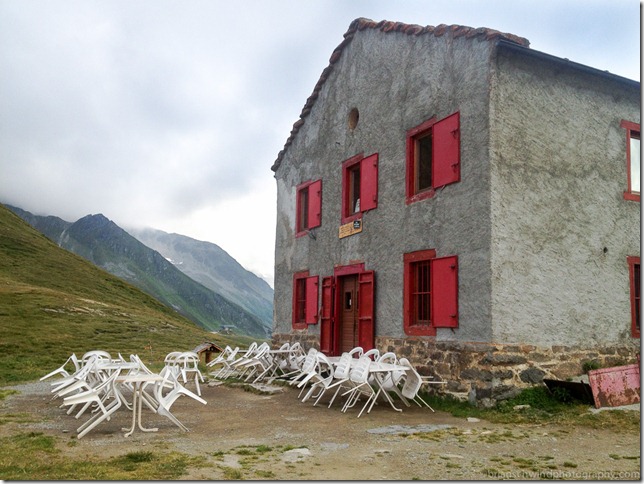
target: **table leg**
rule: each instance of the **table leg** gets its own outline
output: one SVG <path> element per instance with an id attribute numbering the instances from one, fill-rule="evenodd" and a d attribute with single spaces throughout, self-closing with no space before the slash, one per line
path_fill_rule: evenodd
<path id="1" fill-rule="evenodd" d="M 138 407 L 140 410 L 140 404 L 137 397 L 138 392 L 140 384 L 138 382 L 134 384 L 134 390 L 132 400 L 132 424 L 131 428 L 122 428 L 123 431 L 127 430 L 125 437 L 131 436 L 134 431 L 136 423 L 137 405 L 139 403 Z"/>
<path id="2" fill-rule="evenodd" d="M 132 435 L 137 425 L 141 431 L 148 432 L 154 432 L 158 431 L 158 428 L 147 428 L 143 427 L 141 422 L 142 404 L 143 403 L 142 388 L 143 386 L 141 382 L 136 382 L 134 386 L 134 390 L 132 404 L 132 410 L 133 414 L 132 419 L 132 425 L 130 429 L 125 428 L 121 429 L 129 431 L 125 435 L 126 438 Z"/>
<path id="3" fill-rule="evenodd" d="M 143 397 L 142 394 L 142 389 L 143 385 L 139 386 L 138 408 L 138 426 L 141 431 L 148 432 L 154 432 L 158 431 L 158 428 L 144 428 L 141 423 L 141 414 Z"/>
<path id="4" fill-rule="evenodd" d="M 393 409 L 399 412 L 402 412 L 402 409 L 396 407 L 393 401 L 383 385 L 384 378 L 386 378 L 386 374 L 384 374 L 384 376 L 382 380 L 381 379 L 382 374 L 377 372 L 375 375 L 375 379 L 377 382 L 379 387 L 379 391 L 381 391 L 384 395 Z"/>

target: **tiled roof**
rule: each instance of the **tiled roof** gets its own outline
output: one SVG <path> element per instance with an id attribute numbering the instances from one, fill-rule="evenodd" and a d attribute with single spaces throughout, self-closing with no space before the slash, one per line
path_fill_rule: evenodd
<path id="1" fill-rule="evenodd" d="M 334 65 L 339 59 L 344 49 L 352 40 L 356 32 L 368 29 L 379 30 L 384 33 L 399 32 L 409 35 L 433 35 L 437 37 L 448 35 L 455 37 L 465 37 L 469 38 L 480 37 L 486 40 L 504 39 L 524 47 L 528 47 L 530 43 L 527 39 L 511 34 L 487 28 L 475 28 L 464 26 L 443 24 L 436 26 L 423 26 L 383 20 L 379 22 L 364 18 L 358 18 L 353 21 L 344 35 L 344 39 L 333 52 L 329 60 L 329 64 L 322 73 L 311 95 L 307 100 L 301 112 L 300 117 L 295 123 L 282 151 L 278 155 L 276 160 L 271 169 L 276 172 L 286 150 L 293 140 L 300 128 L 304 123 L 304 118 L 309 114 L 322 87 L 331 73 Z"/>

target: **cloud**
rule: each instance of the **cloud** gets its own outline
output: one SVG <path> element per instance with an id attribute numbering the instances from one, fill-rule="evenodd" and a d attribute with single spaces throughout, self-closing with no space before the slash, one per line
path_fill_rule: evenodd
<path id="1" fill-rule="evenodd" d="M 88 213 L 102 213 L 122 225 L 150 226 L 216 242 L 246 266 L 271 273 L 275 218 L 275 183 L 270 169 L 330 57 L 352 20 L 358 17 L 393 20 L 424 25 L 455 24 L 490 27 L 529 38 L 533 48 L 633 78 L 639 78 L 639 5 L 629 0 L 608 1 L 588 0 L 522 2 L 503 0 L 396 0 L 241 0 L 233 2 L 218 0 L 0 0 L 0 141 L 0 200 L 37 213 L 56 215 L 72 221 Z"/>

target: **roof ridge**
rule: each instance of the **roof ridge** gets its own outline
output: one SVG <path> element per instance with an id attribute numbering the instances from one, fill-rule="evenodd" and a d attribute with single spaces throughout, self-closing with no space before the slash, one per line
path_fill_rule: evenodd
<path id="1" fill-rule="evenodd" d="M 289 137 L 286 142 L 283 149 L 279 152 L 276 160 L 271 168 L 274 172 L 278 169 L 285 152 L 292 142 L 299 129 L 304 123 L 304 119 L 310 112 L 323 86 L 333 69 L 333 65 L 338 61 L 345 47 L 350 43 L 357 32 L 367 29 L 375 29 L 385 33 L 392 32 L 399 32 L 409 35 L 417 35 L 431 34 L 437 37 L 450 34 L 454 37 L 462 37 L 471 38 L 479 36 L 487 40 L 503 39 L 517 44 L 524 47 L 529 47 L 529 41 L 525 38 L 485 27 L 475 28 L 459 25 L 451 25 L 441 24 L 435 27 L 430 25 L 424 26 L 384 20 L 377 22 L 367 18 L 361 17 L 353 20 L 350 24 L 348 29 L 343 36 L 343 41 L 335 48 L 330 57 L 329 64 L 323 71 L 310 96 L 306 101 L 298 119 L 294 124 Z"/>

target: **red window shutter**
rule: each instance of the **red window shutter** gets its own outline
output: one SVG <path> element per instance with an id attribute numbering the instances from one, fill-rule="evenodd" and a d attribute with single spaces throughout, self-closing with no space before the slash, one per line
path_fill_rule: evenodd
<path id="1" fill-rule="evenodd" d="M 378 154 L 376 153 L 361 160 L 361 164 L 360 169 L 361 173 L 360 188 L 360 211 L 363 212 L 377 208 L 378 186 Z"/>
<path id="2" fill-rule="evenodd" d="M 374 271 L 366 271 L 358 274 L 358 320 L 359 324 L 358 331 L 358 344 L 366 351 L 374 347 L 375 337 L 375 316 L 374 312 L 375 308 L 375 275 Z"/>
<path id="3" fill-rule="evenodd" d="M 431 260 L 431 279 L 432 301 L 432 323 L 434 327 L 444 327 L 453 328 L 458 327 L 458 263 L 457 256 L 450 256 Z"/>
<path id="4" fill-rule="evenodd" d="M 309 203 L 308 208 L 308 228 L 314 228 L 321 225 L 321 213 L 322 191 L 322 180 L 318 180 L 311 183 L 308 188 Z"/>
<path id="5" fill-rule="evenodd" d="M 305 322 L 308 324 L 317 324 L 318 306 L 318 276 L 311 276 L 306 278 L 306 299 Z"/>
<path id="6" fill-rule="evenodd" d="M 460 180 L 460 117 L 458 112 L 441 120 L 434 124 L 433 129 L 432 180 L 432 184 L 435 189 Z"/>
<path id="7" fill-rule="evenodd" d="M 320 351 L 328 355 L 333 355 L 332 339 L 333 335 L 334 291 L 334 277 L 324 277 L 322 281 L 322 302 L 321 315 L 320 338 Z"/>

